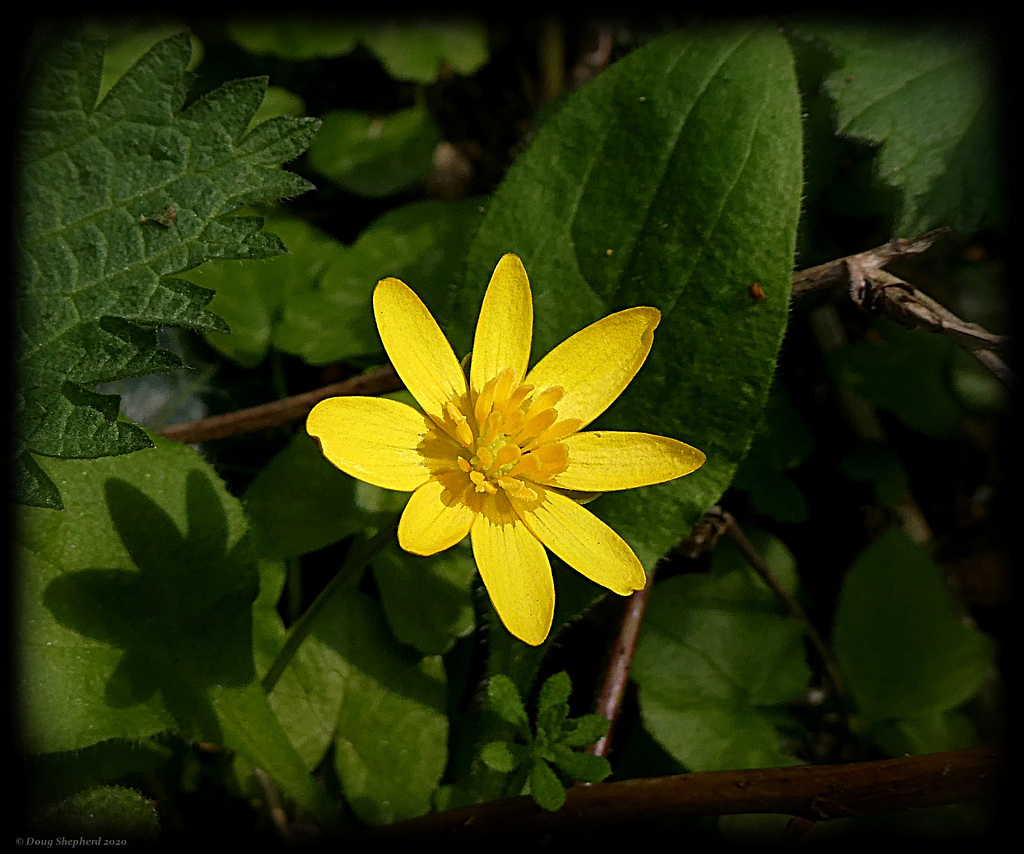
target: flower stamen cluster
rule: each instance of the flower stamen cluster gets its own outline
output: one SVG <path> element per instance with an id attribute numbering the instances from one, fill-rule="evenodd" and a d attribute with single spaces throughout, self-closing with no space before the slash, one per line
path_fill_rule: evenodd
<path id="1" fill-rule="evenodd" d="M 541 496 L 529 484 L 548 481 L 568 467 L 568 450 L 557 441 L 577 431 L 581 425 L 580 419 L 559 419 L 556 405 L 564 393 L 561 387 L 551 387 L 536 393 L 534 387 L 528 384 L 515 385 L 512 370 L 506 369 L 497 376 L 488 380 L 478 394 L 469 393 L 470 405 L 466 405 L 465 397 L 449 401 L 443 408 L 444 417 L 438 425 L 451 442 L 441 455 L 453 458 L 458 470 L 468 477 L 463 487 L 479 494 L 496 495 L 499 489 L 522 500 L 537 500 Z M 436 435 L 424 440 L 439 450 Z"/>

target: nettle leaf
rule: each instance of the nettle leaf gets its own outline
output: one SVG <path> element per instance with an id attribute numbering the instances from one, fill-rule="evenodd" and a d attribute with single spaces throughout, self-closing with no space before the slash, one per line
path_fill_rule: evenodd
<path id="1" fill-rule="evenodd" d="M 993 661 L 994 645 L 990 637 L 958 620 L 939 570 L 924 551 L 898 529 L 892 529 L 869 546 L 859 557 L 845 578 L 836 611 L 833 639 L 836 657 L 859 711 L 876 729 L 875 735 L 883 744 L 900 745 L 897 753 L 912 746 L 938 750 L 964 746 L 963 742 L 951 744 L 946 739 L 963 732 L 963 727 L 945 716 L 976 694 Z"/>
<path id="2" fill-rule="evenodd" d="M 24 508 L 19 521 L 21 624 L 19 657 L 26 746 L 33 754 L 77 750 L 110 739 L 137 739 L 170 729 L 232 749 L 271 776 L 307 813 L 328 826 L 335 810 L 310 776 L 258 682 L 254 657 L 254 603 L 260 583 L 256 556 L 250 545 L 242 509 L 211 468 L 190 448 L 157 439 L 147 453 L 86 460 L 41 459 L 41 465 L 65 495 L 65 511 L 58 515 L 41 508 Z"/>
<path id="3" fill-rule="evenodd" d="M 902 194 L 902 203 L 895 225 L 895 236 L 909 236 L 946 224 L 967 235 L 999 220 L 1002 182 L 997 119 L 999 108 L 991 51 L 980 32 L 944 25 L 925 27 L 899 26 L 802 26 L 796 31 L 823 39 L 841 63 L 827 78 L 823 87 L 835 104 L 837 130 L 842 134 L 881 145 L 874 174 Z"/>
<path id="4" fill-rule="evenodd" d="M 543 126 L 496 192 L 470 251 L 465 281 L 454 293 L 448 332 L 457 352 L 467 353 L 481 299 L 495 264 L 505 251 L 520 254 L 532 283 L 535 315 L 532 363 L 581 328 L 614 311 L 646 303 L 664 314 L 646 364 L 619 400 L 593 426 L 611 429 L 640 430 L 678 438 L 703 450 L 709 459 L 698 472 L 669 484 L 604 495 L 587 506 L 621 534 L 648 568 L 680 539 L 726 488 L 758 425 L 786 322 L 801 189 L 801 124 L 793 59 L 785 40 L 774 30 L 741 28 L 668 35 L 626 56 L 580 90 Z M 760 281 L 768 299 L 753 301 L 747 288 Z"/>
<path id="5" fill-rule="evenodd" d="M 307 181 L 276 167 L 303 152 L 319 125 L 312 119 L 277 118 L 246 130 L 267 89 L 265 78 L 228 82 L 181 111 L 189 86 L 190 37 L 184 32 L 156 44 L 97 102 L 103 64 L 103 46 L 73 36 L 53 38 L 41 47 L 26 77 L 28 88 L 16 145 L 21 169 L 17 200 L 17 230 L 19 375 L 21 399 L 15 427 L 23 447 L 18 475 L 20 501 L 56 507 L 26 454 L 71 458 L 90 458 L 131 452 L 152 445 L 140 427 L 116 419 L 119 399 L 92 391 L 97 383 L 173 369 L 181 360 L 156 346 L 155 327 L 165 325 L 202 330 L 227 330 L 223 322 L 204 308 L 213 294 L 172 276 L 212 258 L 258 259 L 285 251 L 279 238 L 262 232 L 260 218 L 228 216 L 245 203 L 300 194 L 311 188 Z"/>

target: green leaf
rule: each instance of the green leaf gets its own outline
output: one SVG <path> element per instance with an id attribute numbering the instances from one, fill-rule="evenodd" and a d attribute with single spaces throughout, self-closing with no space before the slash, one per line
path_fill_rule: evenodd
<path id="1" fill-rule="evenodd" d="M 270 705 L 307 769 L 311 771 L 320 765 L 334 737 L 338 715 L 345 689 L 344 668 L 338 665 L 337 655 L 314 636 L 306 638 L 299 646 L 270 693 Z M 264 561 L 260 563 L 261 586 L 253 611 L 254 660 L 261 679 L 276 658 L 288 634 L 277 608 L 285 580 L 285 566 L 284 562 Z"/>
<path id="2" fill-rule="evenodd" d="M 55 837 L 105 837 L 109 839 L 129 840 L 135 843 L 156 842 L 159 836 L 160 826 L 158 815 L 149 801 L 135 790 L 118 786 L 107 786 L 93 788 L 74 794 L 52 805 L 34 819 L 35 831 Z"/>
<path id="3" fill-rule="evenodd" d="M 561 744 L 555 744 L 553 748 L 553 760 L 557 768 L 571 779 L 577 781 L 592 783 L 600 782 L 609 776 L 612 770 L 609 762 L 605 757 L 574 751 Z"/>
<path id="4" fill-rule="evenodd" d="M 491 708 L 507 723 L 523 733 L 529 735 L 529 723 L 523 703 L 518 691 L 512 681 L 503 674 L 499 673 L 493 675 L 488 682 L 487 694 Z"/>
<path id="5" fill-rule="evenodd" d="M 871 339 L 849 343 L 828 354 L 828 366 L 830 373 L 869 401 L 892 412 L 910 427 L 926 435 L 941 438 L 948 437 L 959 427 L 964 415 L 963 408 L 952 388 L 951 374 L 954 354 L 959 348 L 948 338 L 920 329 L 906 329 L 889 318 L 875 318 L 873 326 L 880 334 Z"/>
<path id="6" fill-rule="evenodd" d="M 398 23 L 370 25 L 363 28 L 361 35 L 362 42 L 381 60 L 391 78 L 425 84 L 429 84 L 438 80 L 447 68 L 465 75 L 472 74 L 486 63 L 489 58 L 486 29 L 483 24 L 470 20 L 426 21 L 411 25 Z"/>
<path id="7" fill-rule="evenodd" d="M 810 673 L 805 660 L 802 626 L 784 615 L 766 585 L 751 578 L 749 569 L 731 566 L 731 559 L 716 567 L 713 576 L 682 575 L 658 584 L 653 591 L 631 674 L 640 687 L 640 706 L 645 729 L 677 760 L 693 771 L 789 764 L 793 760 L 784 753 L 772 719 L 778 707 L 797 699 L 806 688 Z M 769 555 L 766 560 L 786 578 L 784 556 Z"/>
<path id="8" fill-rule="evenodd" d="M 799 487 L 783 473 L 799 465 L 814 448 L 814 437 L 801 418 L 783 388 L 777 385 L 771 389 L 763 417 L 763 421 L 756 434 L 750 450 L 737 471 L 733 486 L 748 492 L 755 511 L 778 521 L 793 522 L 805 521 L 808 513 L 806 501 Z"/>
<path id="9" fill-rule="evenodd" d="M 839 58 L 840 66 L 825 80 L 825 90 L 835 103 L 837 131 L 881 146 L 874 172 L 881 181 L 900 191 L 903 201 L 895 226 L 895 235 L 908 237 L 944 224 L 968 235 L 999 219 L 1002 187 L 998 126 L 999 103 L 992 66 L 992 47 L 978 30 L 947 25 L 917 26 L 885 25 L 824 25 L 798 30 L 821 38 Z"/>
<path id="10" fill-rule="evenodd" d="M 65 511 L 60 514 L 27 507 L 19 520 L 21 605 L 20 665 L 26 746 L 32 752 L 72 751 L 112 738 L 138 739 L 170 728 L 235 751 L 263 770 L 318 823 L 331 826 L 336 812 L 309 775 L 257 682 L 253 659 L 253 603 L 259 582 L 240 503 L 230 496 L 211 468 L 190 448 L 155 439 L 155 447 L 144 454 L 77 461 L 44 458 L 40 463 L 65 494 Z"/>
<path id="11" fill-rule="evenodd" d="M 349 248 L 307 223 L 282 216 L 270 219 L 270 227 L 282 235 L 290 255 L 244 265 L 231 262 L 213 262 L 188 273 L 190 281 L 217 292 L 210 307 L 227 320 L 233 332 L 229 335 L 213 332 L 206 334 L 211 345 L 246 367 L 261 363 L 271 346 L 318 366 L 345 359 L 366 359 L 384 355 L 372 313 L 371 295 L 378 280 L 391 275 L 416 284 L 418 292 L 428 305 L 436 304 L 452 284 L 452 270 L 459 270 L 480 210 L 479 200 L 416 202 L 388 212 L 373 222 Z"/>
<path id="12" fill-rule="evenodd" d="M 698 472 L 672 483 L 603 496 L 587 506 L 619 532 L 648 567 L 678 541 L 727 487 L 759 421 L 786 321 L 801 189 L 800 109 L 792 58 L 784 39 L 771 29 L 739 28 L 674 34 L 658 39 L 616 63 L 578 92 L 542 128 L 496 192 L 470 252 L 465 283 L 453 293 L 451 335 L 458 353 L 467 353 L 483 293 L 500 255 L 513 251 L 521 256 L 532 283 L 535 314 L 533 362 L 584 326 L 616 310 L 643 304 L 659 307 L 663 314 L 649 358 L 632 385 L 594 426 L 652 432 L 681 439 L 707 453 L 708 461 Z M 750 299 L 748 285 L 761 281 L 770 298 L 760 302 Z"/>
<path id="13" fill-rule="evenodd" d="M 538 695 L 537 728 L 538 739 L 545 739 L 549 741 L 557 741 L 570 712 L 568 702 L 571 692 L 571 681 L 567 672 L 562 671 L 549 677 L 542 685 Z"/>
<path id="14" fill-rule="evenodd" d="M 477 569 L 468 540 L 459 545 L 429 557 L 421 557 L 402 551 L 394 541 L 378 554 L 373 563 L 373 571 L 388 622 L 397 639 L 413 646 L 424 654 L 442 654 L 450 650 L 458 638 L 466 636 L 476 628 L 473 589 Z"/>
<path id="15" fill-rule="evenodd" d="M 530 770 L 529 779 L 530 793 L 536 803 L 544 809 L 550 811 L 556 811 L 564 805 L 566 798 L 565 789 L 555 773 L 543 759 L 537 759 Z"/>
<path id="16" fill-rule="evenodd" d="M 606 735 L 610 725 L 609 720 L 601 715 L 595 714 L 588 714 L 567 722 L 560 739 L 560 743 L 568 747 L 582 747 L 591 745 Z"/>
<path id="17" fill-rule="evenodd" d="M 897 757 L 909 754 L 922 754 L 977 747 L 982 743 L 970 717 L 963 712 L 931 712 L 909 718 L 899 718 L 882 721 L 873 726 L 871 732 L 872 739 L 890 756 Z"/>
<path id="18" fill-rule="evenodd" d="M 270 20 L 250 17 L 234 17 L 227 22 L 226 29 L 230 38 L 250 53 L 261 55 L 270 54 L 292 60 L 304 60 L 322 57 L 338 57 L 349 53 L 356 47 L 359 28 L 352 23 L 327 19 L 319 15 L 312 17 L 298 17 L 274 15 Z"/>
<path id="19" fill-rule="evenodd" d="M 315 631 L 319 641 L 336 652 L 346 667 L 344 694 L 338 719 L 335 764 L 347 802 L 363 823 L 385 824 L 421 815 L 429 811 L 432 798 L 447 764 L 448 719 L 446 713 L 446 676 L 439 656 L 421 656 L 394 641 L 376 601 L 354 590 L 339 596 L 321 616 Z"/>
<path id="20" fill-rule="evenodd" d="M 289 444 L 263 468 L 244 493 L 243 501 L 252 523 L 254 541 L 261 555 L 276 558 L 293 557 L 317 550 L 352 535 L 368 526 L 381 525 L 390 520 L 404 506 L 407 496 L 388 492 L 357 482 L 341 473 L 325 459 L 312 438 L 303 432 L 296 435 Z"/>
<path id="21" fill-rule="evenodd" d="M 871 441 L 861 441 L 853 446 L 840 461 L 840 467 L 845 475 L 852 480 L 872 483 L 878 501 L 884 506 L 895 507 L 905 496 L 908 486 L 907 473 L 897 453 L 887 444 Z"/>
<path id="22" fill-rule="evenodd" d="M 103 59 L 102 46 L 72 37 L 54 39 L 42 45 L 28 74 L 27 109 L 18 131 L 17 153 L 22 166 L 17 207 L 19 379 L 23 401 L 15 426 L 29 451 L 38 455 L 85 458 L 131 452 L 151 445 L 141 428 L 116 420 L 118 400 L 90 390 L 97 383 L 171 369 L 181 361 L 156 347 L 155 326 L 168 325 L 204 330 L 225 329 L 223 322 L 203 308 L 212 294 L 171 276 L 211 258 L 257 258 L 281 252 L 280 240 L 259 231 L 259 219 L 227 216 L 245 203 L 305 192 L 309 183 L 274 166 L 300 154 L 319 125 L 312 119 L 276 119 L 245 131 L 267 88 L 265 79 L 228 82 L 181 111 L 189 83 L 190 36 L 182 34 L 157 43 L 97 102 Z M 19 497 L 41 503 L 38 487 Z"/>
<path id="23" fill-rule="evenodd" d="M 926 553 L 897 528 L 882 535 L 860 555 L 845 579 L 836 610 L 834 640 L 836 658 L 860 713 L 873 723 L 895 718 L 914 719 L 955 708 L 976 694 L 992 662 L 995 646 L 990 638 L 955 617 L 948 592 L 938 570 Z"/>
<path id="24" fill-rule="evenodd" d="M 481 752 L 481 760 L 490 768 L 501 773 L 509 773 L 514 770 L 517 764 L 517 759 L 512 753 L 509 743 L 497 741 L 486 744 Z"/>
<path id="25" fill-rule="evenodd" d="M 231 19 L 227 27 L 229 36 L 244 49 L 257 54 L 270 54 L 292 60 L 339 57 L 350 53 L 360 42 L 377 56 L 393 79 L 426 84 L 435 82 L 449 69 L 462 74 L 471 74 L 488 61 L 487 33 L 483 25 L 473 21 L 420 21 L 414 24 L 326 20 L 321 16 L 275 16 L 266 20 L 248 16 Z"/>
<path id="26" fill-rule="evenodd" d="M 332 182 L 353 194 L 373 198 L 391 195 L 425 176 L 431 165 L 434 151 L 440 139 L 439 131 L 427 111 L 418 105 L 383 117 L 374 117 L 367 113 L 354 110 L 335 110 L 324 114 L 322 130 L 309 150 L 309 165 Z"/>

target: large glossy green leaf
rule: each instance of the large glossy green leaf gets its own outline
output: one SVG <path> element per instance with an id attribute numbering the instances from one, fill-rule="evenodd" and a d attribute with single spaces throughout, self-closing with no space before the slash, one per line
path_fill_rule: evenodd
<path id="1" fill-rule="evenodd" d="M 892 529 L 866 548 L 848 573 L 837 605 L 834 632 L 835 655 L 860 713 L 885 735 L 883 739 L 892 745 L 896 730 L 904 730 L 900 744 L 923 745 L 959 746 L 942 744 L 943 732 L 953 724 L 939 721 L 937 716 L 955 709 L 973 696 L 978 690 L 992 662 L 995 646 L 989 637 L 958 619 L 939 571 L 923 549 L 897 529 Z"/>
<path id="2" fill-rule="evenodd" d="M 908 237 L 933 227 L 949 225 L 966 234 L 999 220 L 1002 196 L 998 120 L 999 104 L 991 48 L 980 31 L 947 24 L 912 26 L 903 23 L 825 24 L 797 28 L 799 32 L 820 37 L 839 59 L 839 67 L 825 80 L 825 90 L 835 103 L 837 129 L 843 134 L 881 145 L 875 171 L 880 180 L 901 192 L 902 202 L 895 226 L 896 236 Z"/>
<path id="3" fill-rule="evenodd" d="M 800 110 L 792 57 L 784 40 L 774 30 L 747 27 L 674 33 L 623 58 L 566 101 L 562 110 L 545 124 L 495 194 L 470 253 L 466 279 L 454 295 L 449 328 L 458 352 L 468 352 L 477 311 L 493 267 L 505 251 L 520 254 L 532 282 L 535 311 L 533 362 L 577 330 L 611 312 L 635 305 L 653 305 L 664 313 L 648 361 L 619 401 L 598 421 L 603 427 L 651 432 L 676 437 L 705 451 L 709 460 L 699 472 L 672 483 L 599 498 L 587 506 L 622 533 L 647 567 L 679 540 L 729 484 L 760 417 L 786 321 L 801 187 Z M 747 288 L 760 281 L 768 299 L 755 301 Z"/>
<path id="4" fill-rule="evenodd" d="M 230 496 L 211 468 L 192 449 L 155 439 L 156 447 L 139 454 L 79 461 L 43 460 L 42 464 L 66 497 L 64 514 L 28 507 L 19 519 L 21 608 L 19 667 L 27 749 L 33 752 L 73 751 L 112 738 L 136 739 L 170 728 L 233 749 L 269 774 L 305 811 L 324 824 L 332 823 L 333 810 L 295 751 L 258 682 L 253 659 L 253 604 L 260 581 L 240 504 Z"/>

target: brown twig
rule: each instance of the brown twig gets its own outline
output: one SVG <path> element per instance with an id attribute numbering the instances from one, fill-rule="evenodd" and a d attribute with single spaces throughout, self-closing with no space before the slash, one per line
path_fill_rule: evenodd
<path id="1" fill-rule="evenodd" d="M 587 752 L 593 755 L 607 757 L 629 679 L 629 673 L 635 652 L 640 630 L 654 580 L 654 568 L 648 574 L 645 586 L 628 597 L 615 641 L 610 650 L 604 671 L 604 679 L 595 701 L 594 712 L 610 720 L 609 728 L 604 736 L 588 748 Z"/>
<path id="2" fill-rule="evenodd" d="M 391 366 L 387 365 L 350 379 L 318 388 L 312 391 L 262 405 L 200 420 L 169 425 L 157 431 L 165 438 L 186 443 L 200 443 L 237 434 L 252 432 L 284 424 L 302 417 L 308 413 L 316 403 L 329 397 L 351 395 L 378 395 L 402 389 L 402 383 Z"/>
<path id="3" fill-rule="evenodd" d="M 790 616 L 801 624 L 805 634 L 824 668 L 826 677 L 831 687 L 833 696 L 844 708 L 849 706 L 845 685 L 837 665 L 833 659 L 828 646 L 806 614 L 799 602 L 779 581 L 763 556 L 752 543 L 732 514 L 716 506 L 709 510 L 708 515 L 717 514 L 725 523 L 725 533 L 733 543 L 749 566 L 754 569 L 787 611 Z"/>
<path id="4" fill-rule="evenodd" d="M 1008 337 L 993 334 L 976 324 L 963 320 L 914 286 L 881 268 L 893 260 L 922 253 L 948 230 L 940 229 L 910 239 L 896 240 L 884 245 L 799 272 L 793 277 L 792 300 L 823 289 L 846 287 L 854 303 L 869 313 L 883 313 L 909 328 L 924 328 L 947 336 L 973 355 L 1008 387 L 1012 382 L 1012 372 L 995 350 L 1008 344 Z"/>
<path id="5" fill-rule="evenodd" d="M 860 763 L 708 772 L 596 784 L 568 789 L 566 805 L 557 812 L 544 812 L 528 796 L 509 798 L 431 815 L 367 831 L 356 837 L 370 841 L 431 836 L 505 838 L 518 835 L 536 838 L 541 834 L 647 821 L 673 816 L 760 813 L 788 814 L 816 821 L 954 804 L 996 795 L 1000 757 L 992 747 L 963 750 Z"/>

